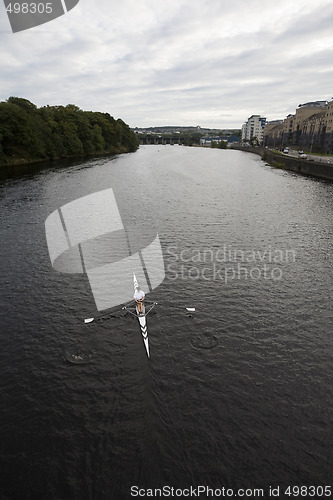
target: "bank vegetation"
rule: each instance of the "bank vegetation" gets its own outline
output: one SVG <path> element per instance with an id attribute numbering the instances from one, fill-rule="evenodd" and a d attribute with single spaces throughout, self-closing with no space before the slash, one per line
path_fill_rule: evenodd
<path id="1" fill-rule="evenodd" d="M 139 142 L 136 136 L 129 126 L 120 119 L 115 119 L 108 113 L 84 111 L 75 105 L 38 107 L 27 99 L 16 97 L 11 97 L 6 101 L 0 103 L 0 166 L 38 161 L 93 155 L 110 154 L 118 154 L 128 152 L 134 152 L 139 146 Z"/>

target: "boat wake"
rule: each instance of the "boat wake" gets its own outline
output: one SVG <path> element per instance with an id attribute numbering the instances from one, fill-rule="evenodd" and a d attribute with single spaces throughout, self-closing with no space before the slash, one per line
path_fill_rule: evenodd
<path id="1" fill-rule="evenodd" d="M 218 344 L 218 338 L 214 335 L 206 333 L 202 333 L 192 337 L 191 342 L 192 346 L 198 349 L 211 349 L 215 348 Z"/>
<path id="2" fill-rule="evenodd" d="M 91 362 L 92 360 L 92 353 L 81 353 L 83 352 L 74 353 L 64 352 L 63 357 L 64 361 L 75 364 L 86 364 Z"/>

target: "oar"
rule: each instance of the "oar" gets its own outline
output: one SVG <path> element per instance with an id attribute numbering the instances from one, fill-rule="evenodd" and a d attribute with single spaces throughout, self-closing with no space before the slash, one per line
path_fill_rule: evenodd
<path id="1" fill-rule="evenodd" d="M 93 317 L 84 319 L 84 323 L 87 324 L 91 323 L 95 320 L 106 317 L 115 313 L 119 312 L 123 310 L 127 310 L 127 306 L 125 304 L 120 310 L 120 308 L 108 313 L 103 314 L 96 317 Z M 132 301 L 127 304 L 128 305 L 132 304 L 133 301 Z M 156 302 L 155 304 L 157 304 Z"/>
<path id="2" fill-rule="evenodd" d="M 120 309 L 115 310 L 115 311 L 100 315 L 96 317 L 93 317 L 84 319 L 84 323 L 87 324 L 91 323 L 95 320 L 96 320 L 108 317 L 109 316 L 120 311 Z M 124 308 L 125 307 L 121 308 L 124 309 Z"/>
<path id="3" fill-rule="evenodd" d="M 84 323 L 87 324 L 88 324 L 94 321 L 96 319 L 94 318 L 86 318 L 85 320 L 84 318 Z M 185 307 L 185 309 L 189 312 L 195 312 L 196 310 L 196 308 L 194 307 Z M 121 308 L 123 309 L 121 310 L 127 310 L 126 306 Z M 154 301 L 153 305 L 157 305 L 159 303 L 155 302 Z M 183 307 L 182 307 L 178 307 L 176 308 L 183 309 Z M 129 310 L 128 312 L 130 312 Z M 103 317 L 102 315 L 101 317 Z"/>
<path id="4" fill-rule="evenodd" d="M 177 306 L 171 306 L 171 308 L 179 309 L 183 310 L 185 308 L 186 311 L 191 312 L 195 312 L 196 310 L 196 308 L 195 307 L 191 307 Z M 163 303 L 159 303 L 163 308 Z"/>

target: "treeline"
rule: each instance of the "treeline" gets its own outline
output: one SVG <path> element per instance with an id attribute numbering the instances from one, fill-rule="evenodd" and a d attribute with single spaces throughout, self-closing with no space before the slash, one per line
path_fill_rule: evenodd
<path id="1" fill-rule="evenodd" d="M 228 147 L 228 142 L 226 140 L 222 140 L 218 142 L 216 141 L 212 141 L 211 146 L 211 148 L 227 149 Z"/>
<path id="2" fill-rule="evenodd" d="M 115 120 L 110 114 L 98 112 L 84 111 L 72 104 L 65 106 L 47 106 L 39 108 L 28 100 L 16 97 L 10 97 L 6 102 L 0 102 L 0 164 L 17 163 L 21 161 L 27 161 L 42 160 L 107 153 L 116 154 L 127 152 L 133 152 L 139 147 L 139 142 L 134 132 L 120 119 Z"/>

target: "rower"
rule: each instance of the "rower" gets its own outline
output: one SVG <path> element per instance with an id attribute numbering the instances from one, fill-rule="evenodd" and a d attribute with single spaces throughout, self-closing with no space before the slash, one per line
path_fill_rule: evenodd
<path id="1" fill-rule="evenodd" d="M 137 286 L 134 295 L 134 299 L 137 305 L 137 309 L 139 314 L 143 314 L 143 302 L 145 297 L 145 293 L 141 290 L 139 286 Z"/>

